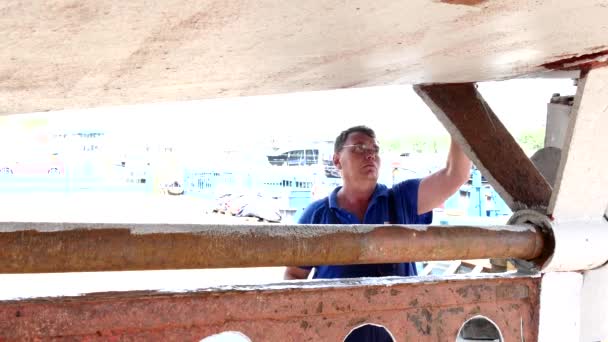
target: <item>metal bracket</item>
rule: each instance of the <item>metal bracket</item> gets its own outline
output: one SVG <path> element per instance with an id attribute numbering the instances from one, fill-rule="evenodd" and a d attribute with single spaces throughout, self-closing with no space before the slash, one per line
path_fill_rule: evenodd
<path id="1" fill-rule="evenodd" d="M 508 259 L 516 268 L 519 273 L 526 274 L 536 274 L 540 272 L 544 263 L 548 260 L 553 253 L 555 244 L 551 221 L 549 217 L 537 211 L 529 209 L 515 211 L 506 224 L 513 225 L 530 224 L 540 229 L 544 237 L 544 247 L 540 256 L 533 260 L 527 260 L 512 258 Z"/>

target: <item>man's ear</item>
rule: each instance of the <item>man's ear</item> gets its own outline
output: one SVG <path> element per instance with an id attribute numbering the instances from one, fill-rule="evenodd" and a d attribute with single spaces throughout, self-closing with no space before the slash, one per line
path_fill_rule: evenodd
<path id="1" fill-rule="evenodd" d="M 340 170 L 341 170 L 340 155 L 338 153 L 334 153 L 333 158 L 333 162 L 337 169 Z"/>

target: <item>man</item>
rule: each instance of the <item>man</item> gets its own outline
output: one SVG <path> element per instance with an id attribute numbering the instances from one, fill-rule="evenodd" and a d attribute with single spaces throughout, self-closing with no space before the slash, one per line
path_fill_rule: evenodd
<path id="1" fill-rule="evenodd" d="M 333 162 L 342 175 L 343 186 L 337 188 L 326 198 L 314 202 L 308 206 L 299 221 L 300 224 L 430 224 L 432 220 L 432 209 L 440 205 L 469 179 L 471 163 L 458 144 L 452 141 L 446 167 L 422 179 L 412 179 L 396 184 L 390 190 L 384 185 L 377 183 L 380 165 L 379 148 L 374 131 L 366 126 L 356 126 L 343 131 L 335 140 Z M 306 279 L 314 267 L 313 279 L 391 276 L 411 276 L 417 274 L 414 263 L 350 265 L 325 265 L 310 267 L 287 267 L 284 279 Z"/>

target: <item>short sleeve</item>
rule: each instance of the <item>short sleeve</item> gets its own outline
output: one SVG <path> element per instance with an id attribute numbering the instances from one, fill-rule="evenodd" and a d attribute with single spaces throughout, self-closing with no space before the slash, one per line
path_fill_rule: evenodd
<path id="1" fill-rule="evenodd" d="M 402 214 L 397 217 L 402 217 L 401 224 L 430 224 L 433 218 L 432 211 L 418 215 L 418 192 L 421 179 L 409 179 L 393 186 L 393 190 L 395 197 L 396 210 Z"/>
<path id="2" fill-rule="evenodd" d="M 298 220 L 298 224 L 313 224 L 324 223 L 321 217 L 322 209 L 328 209 L 324 207 L 326 206 L 327 199 L 323 199 L 312 203 L 306 208 Z M 312 270 L 315 266 L 298 266 L 299 268 L 308 270 Z"/>
<path id="3" fill-rule="evenodd" d="M 299 224 L 319 224 L 323 223 L 323 212 L 327 210 L 327 198 L 319 200 L 312 203 L 305 209 L 300 217 L 297 222 Z"/>

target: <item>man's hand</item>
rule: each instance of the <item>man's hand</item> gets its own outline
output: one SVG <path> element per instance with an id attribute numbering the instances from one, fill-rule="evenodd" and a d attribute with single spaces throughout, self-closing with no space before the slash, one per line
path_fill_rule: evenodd
<path id="1" fill-rule="evenodd" d="M 307 279 L 309 274 L 310 274 L 310 270 L 304 269 L 299 267 L 287 266 L 284 275 L 284 279 L 287 280 L 303 279 Z"/>

